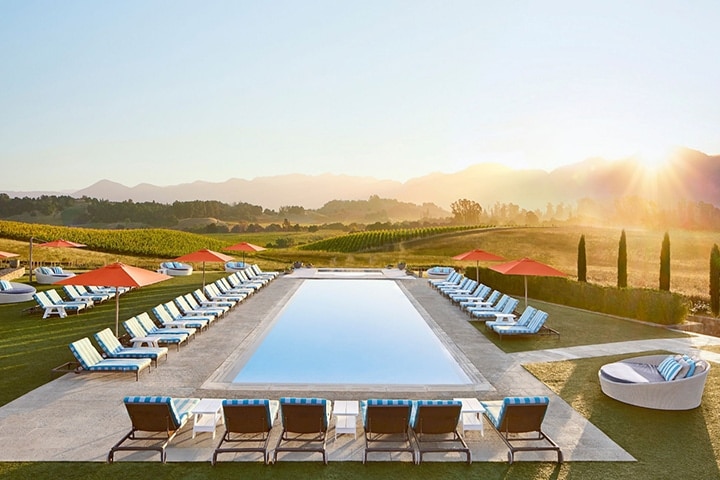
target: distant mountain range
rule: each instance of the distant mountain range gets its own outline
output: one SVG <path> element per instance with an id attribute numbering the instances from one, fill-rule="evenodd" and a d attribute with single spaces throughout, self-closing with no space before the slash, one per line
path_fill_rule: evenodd
<path id="1" fill-rule="evenodd" d="M 478 164 L 456 173 L 432 173 L 403 182 L 365 177 L 326 174 L 314 176 L 299 174 L 259 177 L 252 180 L 233 178 L 217 183 L 198 181 L 192 183 L 168 186 L 145 184 L 129 187 L 105 179 L 76 192 L 3 192 L 13 197 L 48 195 L 84 196 L 115 201 L 132 200 L 136 202 L 153 201 L 161 203 L 196 200 L 215 200 L 230 204 L 243 202 L 273 209 L 283 206 L 302 206 L 308 209 L 317 209 L 332 200 L 367 200 L 371 195 L 419 204 L 432 203 L 446 209 L 456 200 L 465 198 L 476 201 L 486 208 L 496 203 L 513 203 L 527 209 L 544 208 L 549 203 L 573 204 L 580 199 L 610 200 L 619 196 L 634 195 L 657 200 L 659 204 L 675 204 L 678 200 L 700 201 L 720 206 L 720 156 L 711 156 L 691 149 L 677 149 L 669 159 L 666 167 L 654 173 L 648 172 L 634 158 L 612 161 L 596 158 L 561 167 L 550 172 L 539 170 L 517 170 L 493 163 Z"/>

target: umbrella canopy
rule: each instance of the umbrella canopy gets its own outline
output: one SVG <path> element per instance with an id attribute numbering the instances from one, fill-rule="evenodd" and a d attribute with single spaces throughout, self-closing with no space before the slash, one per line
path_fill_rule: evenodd
<path id="1" fill-rule="evenodd" d="M 468 261 L 475 260 L 476 262 L 476 281 L 479 282 L 479 261 L 501 261 L 505 260 L 504 258 L 486 251 L 478 249 L 475 249 L 458 255 L 451 257 L 456 260 L 464 260 Z"/>
<path id="2" fill-rule="evenodd" d="M 15 257 L 19 256 L 19 254 L 1 251 L 0 252 L 0 258 L 8 258 Z"/>
<path id="3" fill-rule="evenodd" d="M 86 245 L 62 239 L 52 241 L 38 244 L 36 246 L 43 247 L 66 248 L 70 248 L 85 247 Z"/>
<path id="4" fill-rule="evenodd" d="M 566 274 L 546 264 L 527 258 L 489 267 L 498 272 L 509 275 L 524 275 L 525 297 L 525 304 L 527 307 L 527 276 L 542 276 L 565 277 Z"/>
<path id="5" fill-rule="evenodd" d="M 203 284 L 203 288 L 205 285 L 205 262 L 225 262 L 233 260 L 233 257 L 207 249 L 202 249 L 176 258 L 175 261 L 184 262 L 202 262 Z"/>
<path id="6" fill-rule="evenodd" d="M 119 322 L 119 293 L 117 287 L 140 287 L 149 285 L 173 278 L 170 276 L 131 266 L 118 262 L 107 265 L 107 266 L 58 281 L 54 284 L 78 285 L 87 286 L 101 286 L 116 287 L 115 300 L 116 305 L 115 320 L 115 335 L 118 336 Z"/>
<path id="7" fill-rule="evenodd" d="M 239 251 L 243 252 L 242 258 L 243 263 L 245 263 L 245 252 L 254 252 L 266 250 L 265 248 L 246 242 L 242 242 L 225 248 L 224 250 Z"/>

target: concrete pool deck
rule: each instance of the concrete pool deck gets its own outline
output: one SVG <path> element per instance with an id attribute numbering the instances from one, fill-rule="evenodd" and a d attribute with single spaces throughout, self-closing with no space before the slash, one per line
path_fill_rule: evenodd
<path id="1" fill-rule="evenodd" d="M 130 430 L 130 422 L 122 402 L 125 395 L 166 395 L 176 397 L 219 398 L 278 398 L 283 395 L 320 396 L 334 400 L 359 400 L 371 397 L 447 398 L 472 396 L 482 399 L 497 399 L 509 395 L 547 395 L 552 399 L 543 429 L 561 446 L 566 461 L 634 461 L 630 455 L 523 368 L 523 364 L 663 349 L 680 352 L 692 351 L 702 346 L 720 344 L 720 338 L 697 335 L 682 338 L 638 341 L 506 354 L 489 341 L 468 322 L 464 314 L 419 278 L 402 281 L 403 288 L 483 376 L 475 391 L 404 391 L 397 389 L 367 391 L 351 386 L 324 391 L 322 385 L 310 385 L 291 390 L 247 389 L 234 390 L 216 389 L 208 382 L 242 343 L 251 341 L 263 323 L 269 321 L 300 280 L 291 274 L 272 282 L 178 352 L 171 349 L 168 361 L 140 376 L 140 381 L 127 374 L 65 374 L 0 408 L 0 461 L 71 461 L 104 462 L 111 446 Z M 168 461 L 209 462 L 222 432 L 222 426 L 218 426 L 215 440 L 206 432 L 192 438 L 192 421 L 180 431 L 168 449 Z M 487 425 L 484 437 L 476 430 L 465 435 L 475 461 L 506 461 L 507 448 Z M 364 443 L 358 418 L 356 439 L 346 434 L 334 438 L 333 428 L 329 433 L 328 449 L 330 461 L 361 461 Z M 158 453 L 140 452 L 117 454 L 116 461 L 159 461 Z M 279 460 L 319 461 L 319 454 L 287 453 L 279 455 Z M 555 460 L 553 453 L 520 453 L 515 461 Z M 395 460 L 410 461 L 410 454 L 373 454 L 371 461 Z M 458 454 L 429 454 L 424 461 L 463 461 Z M 260 454 L 236 454 L 237 461 L 259 461 Z M 280 433 L 277 419 L 270 444 L 274 444 Z M 703 352 L 703 358 L 716 362 L 716 355 Z M 231 454 L 221 460 L 233 460 Z"/>

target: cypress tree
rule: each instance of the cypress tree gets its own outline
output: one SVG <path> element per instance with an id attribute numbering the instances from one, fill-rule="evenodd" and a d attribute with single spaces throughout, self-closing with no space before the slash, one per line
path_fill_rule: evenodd
<path id="1" fill-rule="evenodd" d="M 618 273 L 617 284 L 618 288 L 623 288 L 627 287 L 627 251 L 626 234 L 624 230 L 622 231 L 619 243 L 618 256 Z"/>
<path id="2" fill-rule="evenodd" d="M 578 246 L 578 255 L 577 262 L 578 280 L 580 282 L 587 282 L 587 262 L 586 257 L 585 238 L 583 233 L 580 238 Z"/>
<path id="3" fill-rule="evenodd" d="M 660 260 L 659 290 L 670 291 L 670 243 L 669 234 L 666 232 L 664 236 L 661 249 Z"/>
<path id="4" fill-rule="evenodd" d="M 710 260 L 710 276 L 709 281 L 711 310 L 713 314 L 717 316 L 720 312 L 720 249 L 717 244 L 714 244 L 711 251 Z"/>

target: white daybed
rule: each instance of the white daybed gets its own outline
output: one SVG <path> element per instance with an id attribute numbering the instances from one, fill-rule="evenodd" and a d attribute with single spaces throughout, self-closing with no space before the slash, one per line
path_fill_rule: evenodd
<path id="1" fill-rule="evenodd" d="M 63 270 L 62 267 L 47 267 L 43 266 L 35 269 L 34 272 L 36 279 L 37 283 L 42 284 L 52 284 L 58 281 L 75 276 L 75 273 Z"/>
<path id="2" fill-rule="evenodd" d="M 193 272 L 193 267 L 189 264 L 178 262 L 174 262 L 170 261 L 161 263 L 159 271 L 168 275 L 173 276 L 190 276 Z"/>
<path id="3" fill-rule="evenodd" d="M 4 280 L 0 280 L 0 304 L 19 303 L 33 300 L 33 296 L 36 292 L 36 290 L 33 286 L 21 283 L 11 282 Z"/>
<path id="4" fill-rule="evenodd" d="M 608 396 L 622 402 L 640 407 L 664 410 L 688 410 L 698 407 L 701 402 L 705 383 L 710 367 L 708 362 L 698 359 L 693 359 L 694 368 L 691 372 L 684 365 L 674 378 L 667 381 L 660 372 L 658 368 L 670 355 L 652 355 L 627 359 L 622 361 L 604 365 L 598 372 L 601 389 Z M 687 359 L 687 356 L 670 356 L 675 358 L 679 357 Z"/>

